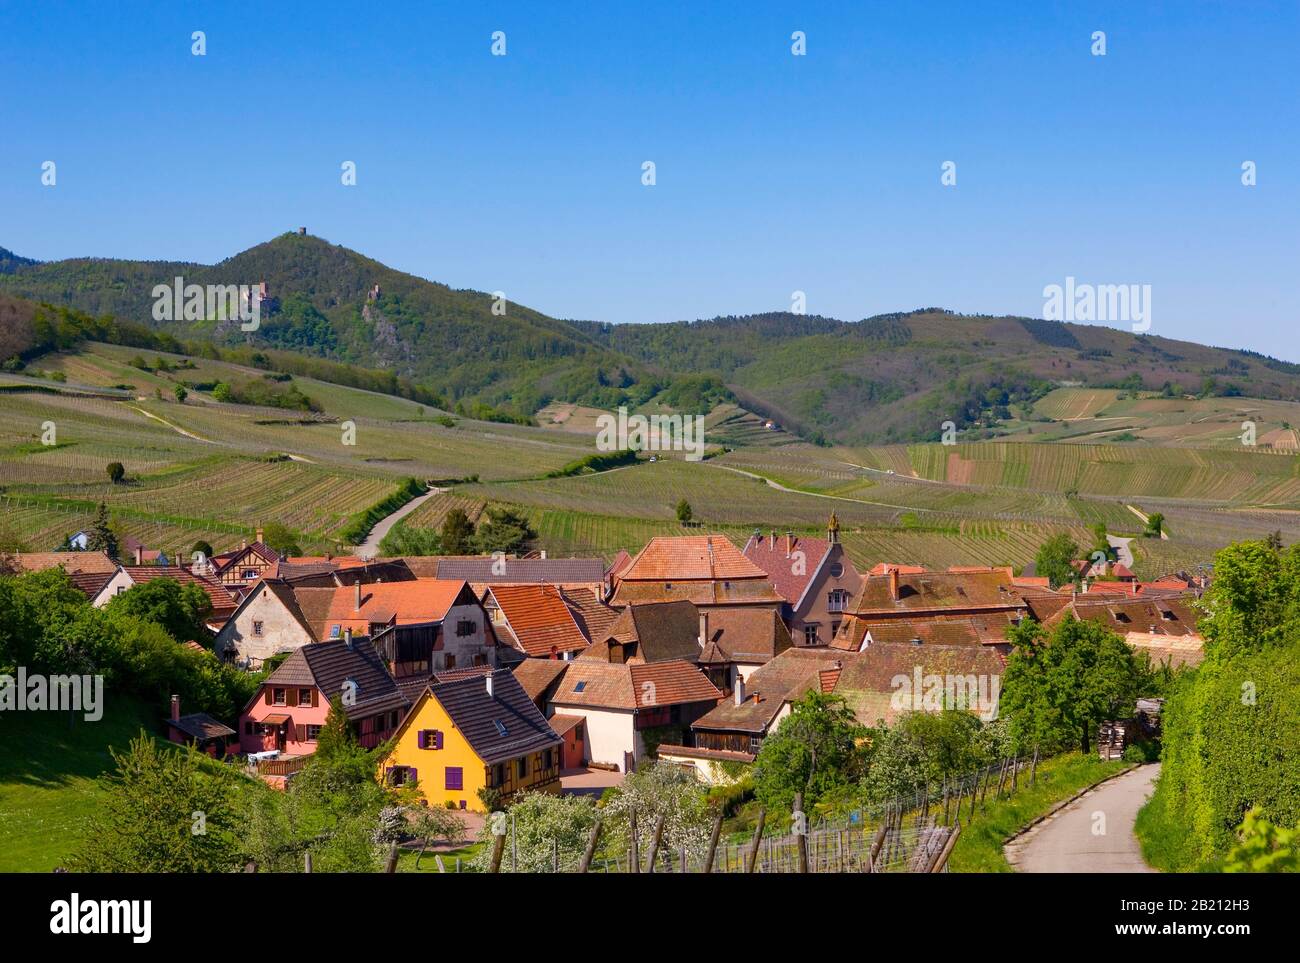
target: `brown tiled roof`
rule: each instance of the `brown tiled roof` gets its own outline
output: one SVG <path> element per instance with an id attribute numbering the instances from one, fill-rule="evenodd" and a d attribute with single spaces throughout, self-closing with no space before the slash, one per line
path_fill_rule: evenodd
<path id="1" fill-rule="evenodd" d="M 867 578 L 853 613 L 861 616 L 929 611 L 934 612 L 950 609 L 1004 608 L 1023 606 L 1023 599 L 1004 569 L 966 573 L 898 574 L 899 599 L 892 599 L 890 592 L 891 579 L 890 575 Z"/>
<path id="2" fill-rule="evenodd" d="M 1127 643 L 1140 652 L 1147 652 L 1154 666 L 1164 665 L 1174 669 L 1197 666 L 1204 660 L 1204 648 L 1203 641 L 1199 635 L 1179 636 L 1141 632 L 1127 632 L 1124 637 Z"/>
<path id="3" fill-rule="evenodd" d="M 102 551 L 70 551 L 68 552 L 23 552 L 14 554 L 15 563 L 20 571 L 27 573 L 41 571 L 62 565 L 67 573 L 115 573 L 118 565 Z"/>
<path id="4" fill-rule="evenodd" d="M 68 579 L 89 598 L 94 600 L 113 577 L 113 572 L 82 572 L 69 573 Z"/>
<path id="5" fill-rule="evenodd" d="M 586 721 L 585 716 L 556 714 L 550 717 L 548 721 L 553 731 L 558 735 L 562 736 L 577 726 Z"/>
<path id="6" fill-rule="evenodd" d="M 624 580 L 620 582 L 611 600 L 611 604 L 617 607 L 640 603 L 678 601 L 688 601 L 701 606 L 740 605 L 751 604 L 771 607 L 778 606 L 784 601 L 768 580 L 764 578 L 733 581 L 653 581 L 639 582 Z"/>
<path id="7" fill-rule="evenodd" d="M 831 649 L 855 652 L 861 650 L 868 634 L 874 642 L 909 643 L 919 639 L 922 644 L 963 645 L 992 645 L 1006 642 L 1011 627 L 1015 624 L 1015 611 L 1005 611 L 976 616 L 954 616 L 912 620 L 894 620 L 877 622 L 855 619 L 845 624 L 830 644 Z"/>
<path id="8" fill-rule="evenodd" d="M 552 705 L 633 710 L 647 707 L 717 700 L 721 694 L 693 664 L 681 660 L 643 665 L 627 665 L 577 659 L 570 663 L 560 686 L 552 697 Z"/>
<path id="9" fill-rule="evenodd" d="M 693 661 L 699 656 L 699 622 L 697 610 L 691 603 L 683 601 L 632 605 L 624 609 L 607 632 L 603 641 L 629 647 L 632 653 L 629 662 L 650 663 L 678 659 Z M 588 650 L 591 657 L 609 660 L 609 644 Z"/>
<path id="10" fill-rule="evenodd" d="M 591 589 L 584 588 L 565 588 L 563 595 L 585 637 L 591 642 L 606 636 L 619 615 L 619 611 L 604 604 Z"/>
<path id="11" fill-rule="evenodd" d="M 1101 623 L 1122 636 L 1130 632 L 1148 633 L 1160 636 L 1196 636 L 1198 614 L 1192 606 L 1193 596 L 1177 596 L 1146 598 L 1132 598 L 1110 597 L 1095 599 L 1085 595 L 1073 598 L 1069 604 L 1044 624 L 1051 625 L 1059 623 L 1068 613 L 1079 619 Z"/>
<path id="12" fill-rule="evenodd" d="M 486 676 L 432 684 L 427 693 L 439 702 L 479 758 L 487 765 L 561 745 L 562 741 L 508 669 L 498 669 L 491 674 L 492 694 L 487 691 Z M 417 717 L 413 710 L 408 719 Z"/>
<path id="13" fill-rule="evenodd" d="M 746 762 L 753 762 L 756 757 L 751 753 L 728 750 L 692 747 L 661 743 L 657 748 L 656 755 L 660 758 L 666 756 L 707 760 Z"/>
<path id="14" fill-rule="evenodd" d="M 966 645 L 949 646 L 877 643 L 860 653 L 846 655 L 834 693 L 844 698 L 861 724 L 874 727 L 881 719 L 891 726 L 903 710 L 893 707 L 893 697 L 898 688 L 892 683 L 901 676 L 913 679 L 918 666 L 923 676 L 975 676 L 990 680 L 1003 674 L 1005 663 L 999 653 L 989 647 Z"/>
<path id="15" fill-rule="evenodd" d="M 767 574 L 776 590 L 790 605 L 798 605 L 831 550 L 831 543 L 826 540 L 794 535 L 789 537 L 772 535 L 767 538 L 758 533 L 749 539 L 743 550 L 744 554 Z"/>
<path id="16" fill-rule="evenodd" d="M 206 713 L 195 713 L 182 716 L 178 719 L 166 719 L 167 724 L 175 728 L 184 734 L 200 741 L 211 739 L 224 739 L 236 735 L 235 730 L 225 725 Z"/>
<path id="17" fill-rule="evenodd" d="M 912 574 L 919 574 L 928 571 L 924 566 L 883 562 L 881 562 L 872 567 L 867 574 L 870 576 L 879 576 L 886 575 L 893 570 L 897 570 L 901 575 Z"/>
<path id="18" fill-rule="evenodd" d="M 520 649 L 531 657 L 546 657 L 554 653 L 576 652 L 585 649 L 589 643 L 557 586 L 543 584 L 491 585 L 487 592 L 501 610 Z"/>
<path id="19" fill-rule="evenodd" d="M 538 658 L 528 658 L 517 664 L 513 669 L 514 675 L 530 698 L 536 701 L 542 698 L 563 674 L 571 663 L 560 659 Z"/>
<path id="20" fill-rule="evenodd" d="M 711 609 L 706 612 L 708 632 L 705 648 L 714 647 L 731 662 L 764 663 L 791 647 L 791 636 L 788 628 L 775 609 L 765 608 L 732 607 Z"/>
<path id="21" fill-rule="evenodd" d="M 294 687 L 316 686 L 329 699 L 340 694 L 346 681 L 350 680 L 356 684 L 354 704 L 347 707 L 349 714 L 378 712 L 383 710 L 405 708 L 409 702 L 399 689 L 369 638 L 356 638 L 350 647 L 342 640 L 311 643 L 294 650 L 264 681 L 262 685 Z"/>
<path id="22" fill-rule="evenodd" d="M 723 535 L 702 535 L 698 536 L 654 537 L 618 576 L 620 581 L 709 580 L 722 580 L 767 579 L 767 574 L 750 560 Z"/>
<path id="23" fill-rule="evenodd" d="M 790 648 L 751 674 L 745 686 L 745 700 L 738 706 L 731 697 L 722 701 L 693 724 L 692 729 L 735 731 L 756 734 L 764 734 L 787 701 L 796 701 L 809 691 L 820 690 L 820 672 L 835 669 L 842 664 L 844 656 L 824 650 Z"/>
<path id="24" fill-rule="evenodd" d="M 259 557 L 262 561 L 273 564 L 280 562 L 280 556 L 270 547 L 259 541 L 253 541 L 247 547 L 216 555 L 210 559 L 218 573 L 222 573 L 235 565 L 247 553 L 251 553 Z"/>

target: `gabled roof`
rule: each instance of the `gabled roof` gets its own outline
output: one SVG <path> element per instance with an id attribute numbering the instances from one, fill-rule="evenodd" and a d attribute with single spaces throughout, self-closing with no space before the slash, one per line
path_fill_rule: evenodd
<path id="1" fill-rule="evenodd" d="M 1067 606 L 1046 621 L 1045 625 L 1054 626 L 1064 619 L 1067 613 L 1078 619 L 1097 622 L 1122 635 L 1132 632 L 1146 633 L 1156 636 L 1196 636 L 1198 615 L 1191 603 L 1195 600 L 1190 596 L 1178 596 L 1143 598 L 1103 597 L 1098 600 L 1085 595 L 1073 598 Z"/>
<path id="2" fill-rule="evenodd" d="M 601 640 L 579 658 L 593 658 L 608 662 L 610 645 L 630 647 L 630 662 L 649 663 L 678 659 L 693 661 L 699 656 L 699 619 L 696 607 L 688 601 L 630 605 L 622 611 Z"/>
<path id="3" fill-rule="evenodd" d="M 590 643 L 581 630 L 559 588 L 553 585 L 527 584 L 523 585 L 491 585 L 486 592 L 496 603 L 506 620 L 519 649 L 530 656 L 543 658 L 558 653 L 581 651 Z"/>
<path id="4" fill-rule="evenodd" d="M 182 716 L 177 719 L 168 718 L 165 723 L 195 740 L 202 741 L 213 739 L 225 739 L 235 735 L 235 731 L 206 713 L 195 713 Z"/>
<path id="5" fill-rule="evenodd" d="M 867 574 L 870 576 L 877 576 L 886 575 L 891 571 L 897 571 L 902 575 L 918 574 L 925 573 L 927 570 L 924 566 L 894 563 L 882 562 L 872 567 Z"/>
<path id="6" fill-rule="evenodd" d="M 776 590 L 790 605 L 798 606 L 831 552 L 831 543 L 823 539 L 792 535 L 788 537 L 772 535 L 766 538 L 760 534 L 754 534 L 743 548 L 743 554 L 767 574 Z"/>
<path id="7" fill-rule="evenodd" d="M 764 663 L 791 647 L 792 642 L 789 630 L 777 611 L 770 608 L 731 607 L 707 610 L 707 636 L 704 649 L 711 649 L 712 661 L 718 661 L 719 654 L 725 657 L 725 662 Z"/>
<path id="8" fill-rule="evenodd" d="M 536 702 L 542 699 L 562 676 L 571 663 L 562 659 L 531 658 L 524 660 L 513 667 L 513 674 L 530 698 Z"/>
<path id="9" fill-rule="evenodd" d="M 605 604 L 598 595 L 588 588 L 564 588 L 561 593 L 568 604 L 579 627 L 588 641 L 593 642 L 606 636 L 619 615 L 619 611 Z"/>
<path id="10" fill-rule="evenodd" d="M 1014 611 L 1002 611 L 983 615 L 938 617 L 914 620 L 895 620 L 876 622 L 856 619 L 846 624 L 830 645 L 832 649 L 857 652 L 861 650 L 869 635 L 873 643 L 912 643 L 918 639 L 922 645 L 995 645 L 1008 642 L 1009 631 L 1016 623 Z"/>
<path id="11" fill-rule="evenodd" d="M 374 713 L 391 709 L 405 708 L 408 703 L 369 638 L 354 638 L 350 646 L 343 640 L 312 643 L 297 648 L 263 681 L 262 686 L 311 687 L 319 688 L 328 700 L 342 693 L 346 682 L 355 682 L 354 704 L 346 706 L 349 715 Z M 262 694 L 260 689 L 254 701 Z"/>
<path id="12" fill-rule="evenodd" d="M 738 706 L 733 699 L 725 699 L 693 724 L 692 729 L 736 731 L 758 735 L 764 734 L 787 701 L 796 701 L 809 691 L 820 690 L 821 672 L 838 669 L 842 663 L 842 655 L 824 650 L 791 648 L 753 672 L 745 686 L 745 700 Z"/>
<path id="13" fill-rule="evenodd" d="M 488 676 L 477 676 L 430 685 L 422 698 L 435 698 L 482 762 L 489 765 L 561 745 L 562 741 L 508 669 L 497 669 Z M 419 702 L 403 722 L 403 730 L 418 716 Z M 487 692 L 487 677 L 492 679 L 492 693 Z"/>
<path id="14" fill-rule="evenodd" d="M 315 625 L 318 638 L 330 638 L 336 625 L 340 635 L 350 627 L 355 634 L 368 634 L 370 624 L 409 623 L 440 621 L 458 600 L 465 604 L 478 604 L 464 582 L 435 579 L 415 579 L 408 581 L 358 584 L 330 589 L 301 589 L 296 592 L 305 611 L 309 606 L 314 614 L 319 611 L 320 601 L 313 592 L 331 593 L 324 615 Z"/>
<path id="15" fill-rule="evenodd" d="M 654 536 L 618 576 L 619 581 L 666 581 L 767 579 L 767 573 L 751 561 L 723 535 L 701 535 L 697 536 Z"/>
<path id="16" fill-rule="evenodd" d="M 68 575 L 69 580 L 91 600 L 95 599 L 113 577 L 114 572 L 75 572 Z"/>
<path id="17" fill-rule="evenodd" d="M 213 556 L 210 560 L 213 564 L 217 573 L 220 574 L 237 565 L 244 556 L 251 553 L 265 563 L 274 564 L 280 562 L 280 556 L 270 547 L 259 541 L 254 541 L 245 547 L 233 550 Z"/>
<path id="18" fill-rule="evenodd" d="M 576 659 L 569 663 L 561 683 L 551 699 L 553 705 L 632 710 L 678 704 L 715 701 L 722 695 L 694 664 L 681 660 L 640 665 L 613 664 L 592 660 Z"/>
<path id="19" fill-rule="evenodd" d="M 114 573 L 117 569 L 117 564 L 103 551 L 68 551 L 66 552 L 22 552 L 12 555 L 19 570 L 25 573 L 41 571 L 60 566 L 69 574 L 80 573 Z"/>
<path id="20" fill-rule="evenodd" d="M 744 605 L 779 606 L 784 600 L 775 590 L 769 580 L 763 579 L 724 580 L 620 581 L 610 602 L 616 607 L 642 603 L 678 601 L 688 601 L 700 606 Z"/>
<path id="21" fill-rule="evenodd" d="M 234 611 L 239 603 L 239 599 L 224 586 L 210 579 L 195 575 L 187 568 L 175 566 L 158 566 L 154 565 L 136 566 L 121 566 L 121 568 L 134 584 L 143 584 L 158 578 L 167 578 L 184 584 L 195 584 L 202 588 L 209 597 L 214 611 Z"/>

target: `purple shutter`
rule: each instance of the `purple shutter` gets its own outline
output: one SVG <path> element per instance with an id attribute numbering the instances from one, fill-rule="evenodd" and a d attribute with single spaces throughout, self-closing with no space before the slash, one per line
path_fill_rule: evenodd
<path id="1" fill-rule="evenodd" d="M 435 744 L 434 748 L 439 750 L 443 749 L 443 741 L 444 735 L 441 730 L 435 730 L 434 733 Z"/>
<path id="2" fill-rule="evenodd" d="M 420 749 L 427 749 L 427 730 L 419 730 L 417 733 L 417 747 Z"/>
<path id="3" fill-rule="evenodd" d="M 445 790 L 463 790 L 463 771 L 461 767 L 445 767 Z"/>
<path id="4" fill-rule="evenodd" d="M 418 781 L 418 770 L 414 767 L 408 767 L 407 772 L 407 779 L 408 783 L 414 783 Z"/>

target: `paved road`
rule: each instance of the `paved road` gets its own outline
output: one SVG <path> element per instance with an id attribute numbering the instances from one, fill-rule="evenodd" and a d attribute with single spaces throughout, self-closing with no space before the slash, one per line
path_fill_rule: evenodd
<path id="1" fill-rule="evenodd" d="M 403 518 L 415 511 L 424 501 L 437 494 L 443 493 L 448 490 L 444 488 L 432 488 L 427 492 L 418 496 L 388 516 L 380 520 L 372 529 L 364 542 L 354 548 L 354 554 L 364 558 L 375 558 L 379 552 L 379 543 L 394 525 Z"/>
<path id="2" fill-rule="evenodd" d="M 1096 788 L 1058 812 L 1006 847 L 1007 858 L 1018 871 L 1036 873 L 1067 872 L 1084 873 L 1144 873 L 1155 872 L 1143 861 L 1133 827 L 1137 813 L 1152 791 L 1161 766 L 1156 764 L 1142 766 Z M 1099 814 L 1104 817 L 1104 833 L 1095 831 L 1102 823 Z"/>

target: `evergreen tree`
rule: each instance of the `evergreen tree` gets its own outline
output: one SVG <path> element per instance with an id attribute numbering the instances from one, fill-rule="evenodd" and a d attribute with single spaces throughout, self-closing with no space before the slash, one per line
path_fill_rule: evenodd
<path id="1" fill-rule="evenodd" d="M 318 735 L 316 755 L 323 759 L 328 759 L 337 754 L 350 751 L 356 747 L 356 741 L 344 707 L 340 697 L 336 695 L 330 699 L 329 708 L 325 722 Z"/>
<path id="2" fill-rule="evenodd" d="M 117 538 L 112 530 L 106 505 L 102 502 L 98 506 L 96 516 L 89 533 L 87 543 L 87 549 L 91 551 L 102 551 L 115 561 L 119 560 L 120 551 Z"/>
<path id="3" fill-rule="evenodd" d="M 474 534 L 474 526 L 463 509 L 454 508 L 445 516 L 440 533 L 443 552 L 449 555 L 469 555 L 473 550 L 472 541 Z"/>

